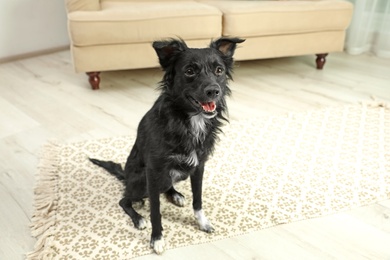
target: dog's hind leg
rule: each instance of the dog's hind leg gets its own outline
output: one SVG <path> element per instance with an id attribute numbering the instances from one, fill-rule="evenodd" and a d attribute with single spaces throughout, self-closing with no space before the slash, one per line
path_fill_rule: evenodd
<path id="1" fill-rule="evenodd" d="M 184 207 L 185 203 L 185 199 L 184 195 L 183 195 L 174 189 L 173 185 L 167 192 L 165 192 L 166 197 L 168 200 L 169 201 L 175 205 L 180 207 Z"/>
<path id="2" fill-rule="evenodd" d="M 147 226 L 147 221 L 139 214 L 134 210 L 132 205 L 133 201 L 128 198 L 124 197 L 124 198 L 120 200 L 119 204 L 128 215 L 129 215 L 133 222 L 135 227 L 140 230 L 145 229 Z"/>

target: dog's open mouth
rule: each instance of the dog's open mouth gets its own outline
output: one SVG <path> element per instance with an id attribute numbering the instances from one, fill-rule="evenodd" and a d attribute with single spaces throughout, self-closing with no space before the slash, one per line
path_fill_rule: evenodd
<path id="1" fill-rule="evenodd" d="M 209 102 L 199 102 L 205 112 L 214 112 L 216 108 L 216 103 L 213 101 Z"/>
<path id="2" fill-rule="evenodd" d="M 217 111 L 215 111 L 217 106 L 215 101 L 205 102 L 201 102 L 190 96 L 188 96 L 188 99 L 196 106 L 201 107 L 204 112 L 209 113 L 214 113 Z"/>

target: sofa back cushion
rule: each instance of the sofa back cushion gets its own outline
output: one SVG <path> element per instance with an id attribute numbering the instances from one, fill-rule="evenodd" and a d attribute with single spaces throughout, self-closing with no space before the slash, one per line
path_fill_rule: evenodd
<path id="1" fill-rule="evenodd" d="M 66 6 L 68 12 L 81 11 L 95 11 L 100 10 L 100 1 L 98 0 L 65 0 Z"/>
<path id="2" fill-rule="evenodd" d="M 195 1 L 193 0 L 100 0 L 101 3 L 108 2 L 168 2 L 181 1 L 179 2 L 188 1 Z"/>

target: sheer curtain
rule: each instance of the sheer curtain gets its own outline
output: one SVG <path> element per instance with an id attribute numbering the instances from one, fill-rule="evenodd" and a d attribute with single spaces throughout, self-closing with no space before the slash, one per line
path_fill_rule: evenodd
<path id="1" fill-rule="evenodd" d="M 354 3 L 354 13 L 351 24 L 347 32 L 346 45 L 346 51 L 351 54 L 360 54 L 366 52 L 371 52 L 380 57 L 390 58 L 390 0 L 348 0 Z"/>

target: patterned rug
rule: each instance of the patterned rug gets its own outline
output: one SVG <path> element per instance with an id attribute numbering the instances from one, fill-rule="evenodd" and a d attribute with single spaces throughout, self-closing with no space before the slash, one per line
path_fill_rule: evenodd
<path id="1" fill-rule="evenodd" d="M 390 109 L 388 105 L 376 103 L 361 105 L 336 107 L 297 114 L 259 118 L 230 123 L 224 127 L 224 132 L 213 157 L 207 164 L 204 183 L 204 210 L 216 231 L 210 235 L 199 231 L 193 215 L 189 180 L 176 187 L 187 197 L 187 204 L 183 209 L 172 205 L 162 196 L 161 209 L 165 240 L 169 249 L 214 241 L 282 224 L 326 215 L 373 203 L 390 198 Z M 35 193 L 35 210 L 32 222 L 32 234 L 38 238 L 34 251 L 28 255 L 28 259 L 128 259 L 152 253 L 149 243 L 151 228 L 141 231 L 135 229 L 130 219 L 118 205 L 123 188 L 120 182 L 88 161 L 88 156 L 124 162 L 134 140 L 133 135 L 106 139 L 92 140 L 61 145 L 52 143 L 47 145 L 42 156 Z M 145 217 L 149 217 L 149 206 L 147 202 L 137 210 Z"/>

